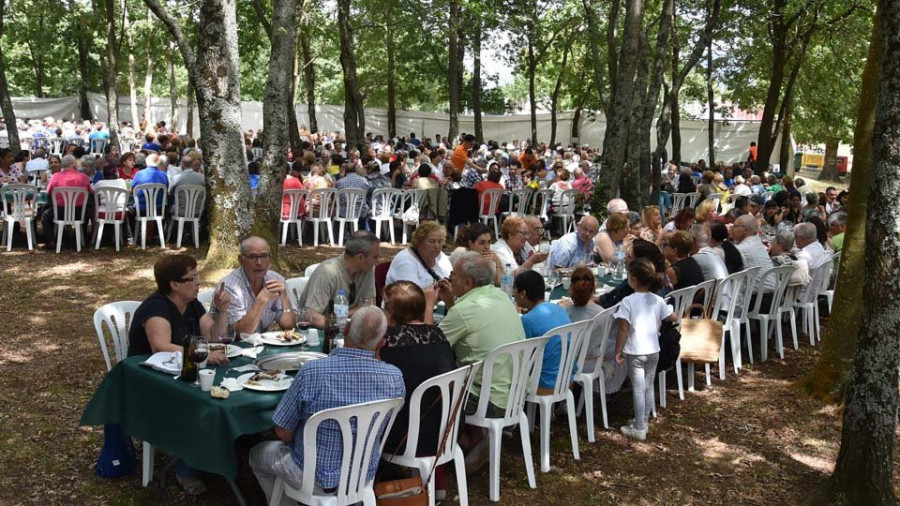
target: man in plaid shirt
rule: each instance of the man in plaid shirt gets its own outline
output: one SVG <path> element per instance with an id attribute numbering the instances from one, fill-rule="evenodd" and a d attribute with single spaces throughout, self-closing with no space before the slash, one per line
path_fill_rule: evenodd
<path id="1" fill-rule="evenodd" d="M 375 358 L 375 352 L 381 346 L 388 322 L 379 308 L 370 305 L 357 311 L 350 322 L 345 340 L 345 347 L 335 349 L 329 357 L 306 363 L 274 412 L 275 431 L 280 441 L 269 441 L 258 444 L 250 451 L 250 465 L 269 503 L 276 478 L 281 477 L 294 488 L 300 489 L 303 475 L 303 431 L 306 420 L 319 411 L 360 403 L 405 397 L 405 386 L 400 370 Z M 317 453 L 315 475 L 316 484 L 327 491 L 336 488 L 339 483 L 343 444 L 340 430 L 337 422 L 327 421 L 320 426 L 316 440 Z M 380 455 L 374 451 L 368 469 L 368 479 L 374 478 Z M 384 436 L 383 426 L 377 440 Z"/>

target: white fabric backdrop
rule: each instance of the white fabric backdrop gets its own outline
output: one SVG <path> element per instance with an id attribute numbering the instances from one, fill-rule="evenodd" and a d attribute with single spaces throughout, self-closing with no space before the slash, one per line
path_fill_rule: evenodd
<path id="1" fill-rule="evenodd" d="M 716 158 L 730 163 L 746 159 L 750 142 L 757 139 L 759 122 L 755 121 L 717 121 L 715 125 L 716 133 Z M 79 117 L 78 97 L 71 97 L 42 99 L 30 98 L 12 98 L 17 117 L 35 119 L 48 117 L 74 119 Z M 516 139 L 522 140 L 530 137 L 530 120 L 528 114 L 500 116 L 483 115 L 484 137 L 504 143 Z M 401 136 L 413 131 L 421 138 L 439 133 L 445 135 L 449 128 L 449 118 L 446 114 L 415 111 L 397 111 L 397 129 Z M 707 121 L 681 121 L 682 155 L 685 160 L 708 159 Z M 583 113 L 581 120 L 579 143 L 602 147 L 606 124 L 602 115 L 597 114 L 595 118 Z M 320 131 L 343 131 L 343 106 L 321 105 L 315 108 Z M 243 129 L 261 129 L 263 124 L 262 102 L 248 101 L 243 103 Z M 387 135 L 387 116 L 385 108 L 366 108 L 366 131 Z M 164 120 L 170 123 L 170 99 L 152 98 L 150 123 Z M 558 130 L 557 143 L 569 142 L 573 118 L 573 112 L 560 112 L 557 119 Z M 107 118 L 105 95 L 89 93 L 89 103 L 95 118 L 105 122 Z M 537 115 L 538 127 L 538 139 L 549 141 L 551 125 L 549 113 L 541 113 Z M 131 109 L 128 97 L 120 97 L 118 113 L 120 121 L 131 119 Z M 179 131 L 185 133 L 187 106 L 184 98 L 180 101 L 178 122 Z M 474 131 L 473 116 L 462 115 L 459 122 L 460 132 Z M 299 123 L 308 123 L 306 104 L 299 104 L 295 106 Z M 199 122 L 195 108 L 194 135 L 199 135 Z M 772 156 L 772 163 L 778 163 L 777 149 Z M 655 140 L 655 127 L 650 138 Z M 671 140 L 667 147 L 671 153 Z"/>

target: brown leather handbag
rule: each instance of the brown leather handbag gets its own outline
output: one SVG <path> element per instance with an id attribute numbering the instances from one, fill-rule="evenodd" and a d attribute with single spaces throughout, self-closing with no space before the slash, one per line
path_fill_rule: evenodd
<path id="1" fill-rule="evenodd" d="M 692 304 L 687 313 L 688 317 L 682 317 L 680 327 L 681 327 L 680 356 L 681 361 L 687 363 L 710 363 L 718 361 L 723 339 L 723 323 L 713 317 L 710 308 L 705 308 L 700 304 Z M 690 311 L 696 307 L 702 311 L 701 318 L 693 319 L 689 317 Z"/>

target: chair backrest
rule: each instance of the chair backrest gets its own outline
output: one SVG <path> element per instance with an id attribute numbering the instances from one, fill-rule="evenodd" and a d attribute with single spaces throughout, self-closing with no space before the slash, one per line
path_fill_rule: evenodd
<path id="1" fill-rule="evenodd" d="M 204 289 L 199 291 L 197 296 L 197 300 L 203 304 L 205 308 L 209 311 L 214 298 L 215 289 Z"/>
<path id="2" fill-rule="evenodd" d="M 335 217 L 347 220 L 358 220 L 361 215 L 366 195 L 366 190 L 360 189 L 349 188 L 343 189 L 337 191 L 338 207 Z"/>
<path id="3" fill-rule="evenodd" d="M 298 308 L 298 301 L 306 286 L 309 278 L 307 277 L 295 277 L 287 279 L 285 282 L 289 297 L 292 307 Z"/>
<path id="4" fill-rule="evenodd" d="M 511 194 L 509 201 L 509 212 L 523 217 L 527 211 L 527 207 L 531 199 L 532 190 L 525 188 L 523 189 L 514 190 Z"/>
<path id="5" fill-rule="evenodd" d="M 833 257 L 828 254 L 828 260 L 810 271 L 810 282 L 801 290 L 798 301 L 807 303 L 816 301 L 819 294 L 824 294 L 827 289 L 833 265 Z"/>
<path id="6" fill-rule="evenodd" d="M 673 307 L 673 311 L 679 318 L 683 317 L 685 313 L 692 304 L 693 302 L 693 298 L 696 292 L 696 286 L 691 286 L 676 290 L 675 290 L 666 295 L 666 298 Z"/>
<path id="7" fill-rule="evenodd" d="M 687 194 L 689 201 L 689 206 L 695 209 L 702 195 L 700 192 L 692 192 Z"/>
<path id="8" fill-rule="evenodd" d="M 708 201 L 715 202 L 717 206 L 721 203 L 722 198 L 722 194 L 718 193 L 713 193 L 706 197 L 705 201 Z M 727 202 L 731 201 L 733 196 L 735 195 L 730 195 L 728 201 L 725 202 Z"/>
<path id="9" fill-rule="evenodd" d="M 120 137 L 119 140 L 120 152 L 124 154 L 124 153 L 132 151 L 134 144 L 134 139 L 130 138 L 124 138 Z"/>
<path id="10" fill-rule="evenodd" d="M 407 189 L 401 191 L 399 199 L 399 205 L 394 209 L 396 213 L 402 213 L 411 207 L 415 205 L 421 214 L 423 208 L 424 200 L 427 195 L 427 191 L 422 189 Z"/>
<path id="11" fill-rule="evenodd" d="M 743 318 L 748 314 L 749 308 L 751 301 L 751 295 L 755 286 L 757 276 L 760 270 L 758 265 L 735 274 L 743 274 L 745 278 L 741 285 L 741 289 L 737 292 L 729 291 L 727 295 L 736 297 L 737 301 L 735 305 L 735 316 Z"/>
<path id="12" fill-rule="evenodd" d="M 372 196 L 371 214 L 373 218 L 392 218 L 398 202 L 402 194 L 401 190 L 393 188 L 378 188 L 373 191 Z"/>
<path id="13" fill-rule="evenodd" d="M 63 152 L 63 149 L 66 144 L 66 140 L 60 137 L 55 137 L 50 139 L 50 154 L 60 155 L 61 156 Z"/>
<path id="14" fill-rule="evenodd" d="M 584 344 L 582 348 L 582 357 L 579 358 L 579 368 L 581 368 L 588 358 L 595 359 L 601 362 L 603 361 L 615 318 L 613 316 L 619 305 L 617 304 L 609 308 L 606 308 L 591 319 L 584 331 Z"/>
<path id="15" fill-rule="evenodd" d="M 576 207 L 578 190 L 574 189 L 566 190 L 562 193 L 559 201 L 560 205 L 560 208 L 556 214 L 574 216 Z"/>
<path id="16" fill-rule="evenodd" d="M 7 220 L 13 220 L 17 221 L 29 217 L 33 216 L 28 200 L 34 198 L 39 190 L 36 186 L 16 183 L 4 185 L 0 194 L 0 198 L 2 198 L 2 211 L 6 213 Z"/>
<path id="17" fill-rule="evenodd" d="M 94 189 L 95 203 L 95 219 L 107 221 L 119 221 L 124 219 L 124 215 L 129 196 L 129 192 L 125 189 L 113 187 L 100 187 Z"/>
<path id="18" fill-rule="evenodd" d="M 570 384 L 573 372 L 581 370 L 584 362 L 585 332 L 592 320 L 585 320 L 553 328 L 543 336 L 548 338 L 548 346 L 555 346 L 549 340 L 559 336 L 561 350 L 557 376 L 553 394 L 555 400 L 564 400 Z M 532 373 L 529 390 L 532 394 L 536 392 L 540 381 L 541 369 L 537 367 Z"/>
<path id="19" fill-rule="evenodd" d="M 695 186 L 697 186 L 701 184 L 702 180 L 702 176 L 697 176 L 691 175 L 691 179 Z"/>
<path id="20" fill-rule="evenodd" d="M 135 200 L 138 205 L 135 206 L 137 217 L 142 218 L 154 219 L 163 217 L 163 213 L 165 206 L 167 193 L 167 189 L 166 185 L 157 183 L 146 183 L 132 188 Z M 140 209 L 142 202 L 144 209 Z"/>
<path id="21" fill-rule="evenodd" d="M 315 263 L 307 267 L 304 272 L 304 277 L 308 278 L 312 275 L 315 270 L 319 265 L 319 263 Z"/>
<path id="22" fill-rule="evenodd" d="M 176 187 L 174 194 L 174 202 L 173 217 L 177 218 L 196 219 L 200 219 L 205 205 L 206 193 L 205 187 L 198 185 L 180 185 Z"/>
<path id="23" fill-rule="evenodd" d="M 105 139 L 92 139 L 90 142 L 91 149 L 90 150 L 92 155 L 103 155 L 106 147 L 109 141 Z"/>
<path id="24" fill-rule="evenodd" d="M 436 456 L 438 462 L 445 462 L 452 459 L 459 428 L 463 421 L 460 413 L 463 411 L 473 383 L 480 371 L 483 362 L 477 362 L 431 378 L 421 383 L 412 393 L 409 404 L 409 423 L 408 436 L 404 451 L 402 455 L 408 458 L 416 458 L 422 415 L 430 409 L 439 410 L 441 415 L 437 440 L 439 446 L 453 414 L 453 407 L 458 408 L 454 423 L 446 439 L 447 442 L 441 454 Z M 436 388 L 440 401 L 430 408 L 422 402 L 425 392 Z M 423 482 L 427 483 L 427 476 L 422 476 Z M 434 448 L 435 455 L 440 446 Z"/>
<path id="25" fill-rule="evenodd" d="M 673 214 L 674 214 L 681 210 L 687 203 L 689 198 L 687 193 L 672 193 L 672 210 Z"/>
<path id="26" fill-rule="evenodd" d="M 381 455 L 385 440 L 385 435 L 389 433 L 398 412 L 404 401 L 402 397 L 323 410 L 316 413 L 307 420 L 303 427 L 304 454 L 302 486 L 300 490 L 300 501 L 310 504 L 314 488 L 317 457 L 317 433 L 323 422 L 331 420 L 338 424 L 342 438 L 342 453 L 341 472 L 336 492 L 336 504 L 351 504 L 363 501 L 365 497 L 365 491 L 372 487 L 372 481 L 368 477 L 368 468 L 373 455 L 377 458 Z"/>
<path id="27" fill-rule="evenodd" d="M 479 216 L 482 217 L 490 216 L 494 215 L 498 208 L 500 200 L 504 192 L 502 189 L 490 189 L 482 192 L 479 196 Z M 488 211 L 488 213 L 484 212 L 486 206 Z M 484 205 L 486 201 L 488 205 Z"/>
<path id="28" fill-rule="evenodd" d="M 54 222 L 71 224 L 84 222 L 87 205 L 88 192 L 85 188 L 69 187 L 61 187 L 53 189 L 50 200 L 54 215 Z M 57 203 L 57 196 L 61 196 L 63 201 L 63 216 L 59 217 L 59 206 L 55 204 Z M 80 202 L 81 206 L 77 206 Z"/>
<path id="29" fill-rule="evenodd" d="M 546 220 L 548 217 L 548 213 L 549 207 L 552 201 L 552 197 L 556 193 L 552 190 L 548 189 L 542 189 L 533 193 L 532 209 L 533 215 L 535 215 Z"/>
<path id="30" fill-rule="evenodd" d="M 333 188 L 320 188 L 311 190 L 307 200 L 309 208 L 308 216 L 312 219 L 316 219 L 327 220 L 333 218 L 333 198 L 337 191 Z"/>
<path id="31" fill-rule="evenodd" d="M 263 149 L 259 147 L 253 147 L 252 149 L 251 147 L 252 160 L 250 161 L 256 161 L 261 159 L 263 155 Z"/>
<path id="32" fill-rule="evenodd" d="M 755 294 L 755 299 L 752 305 L 749 309 L 749 315 L 754 316 L 760 314 L 776 314 L 776 312 L 781 305 L 787 289 L 790 278 L 794 268 L 790 265 L 783 265 L 778 267 L 774 267 L 761 272 L 757 278 L 754 292 Z M 770 278 L 774 279 L 775 290 L 771 292 L 771 302 L 768 311 L 762 311 L 762 303 L 763 297 L 766 292 L 766 285 L 771 283 Z"/>
<path id="33" fill-rule="evenodd" d="M 714 301 L 712 314 L 715 319 L 724 311 L 726 318 L 724 325 L 724 329 L 730 329 L 736 312 L 735 309 L 740 298 L 739 296 L 729 296 L 729 294 L 735 294 L 740 295 L 748 285 L 747 282 L 755 273 L 758 267 L 753 268 L 734 273 L 719 282 Z"/>
<path id="34" fill-rule="evenodd" d="M 283 191 L 283 199 L 288 198 L 290 210 L 289 215 L 285 216 L 282 209 L 281 221 L 295 220 L 299 219 L 301 206 L 305 206 L 305 200 L 308 193 L 307 190 L 297 189 L 289 189 Z"/>
<path id="35" fill-rule="evenodd" d="M 698 294 L 703 293 L 703 301 L 702 303 L 705 311 L 709 308 L 716 290 L 717 285 L 721 284 L 715 279 L 711 279 L 698 284 L 693 287 L 693 292 L 689 300 L 696 300 Z M 687 307 L 684 308 L 686 311 Z"/>
<path id="36" fill-rule="evenodd" d="M 547 336 L 522 340 L 499 346 L 490 352 L 483 362 L 481 389 L 478 406 L 473 416 L 485 419 L 487 411 L 495 365 L 503 365 L 510 364 L 510 386 L 506 406 L 497 406 L 504 409 L 503 424 L 508 425 L 518 422 L 518 418 L 524 407 L 524 401 L 528 392 L 529 380 L 534 370 L 540 370 L 543 358 L 543 351 L 549 338 Z"/>
<path id="37" fill-rule="evenodd" d="M 121 301 L 107 304 L 96 310 L 94 314 L 94 325 L 108 371 L 112 369 L 106 338 L 104 334 L 104 325 L 109 331 L 114 347 L 117 363 L 127 357 L 128 348 L 128 334 L 134 313 L 141 303 L 136 301 Z"/>

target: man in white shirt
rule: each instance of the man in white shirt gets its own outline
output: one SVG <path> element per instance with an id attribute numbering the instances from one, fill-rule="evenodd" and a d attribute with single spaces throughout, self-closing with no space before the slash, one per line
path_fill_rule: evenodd
<path id="1" fill-rule="evenodd" d="M 696 224 L 691 226 L 689 231 L 694 241 L 692 256 L 701 268 L 705 280 L 713 279 L 722 280 L 728 276 L 728 271 L 723 259 L 709 245 L 710 234 L 708 228 L 704 225 Z"/>
<path id="2" fill-rule="evenodd" d="M 744 265 L 744 269 L 755 267 L 760 267 L 759 273 L 769 269 L 774 266 L 767 249 L 762 243 L 757 233 L 758 225 L 757 219 L 751 215 L 747 214 L 739 217 L 735 222 L 732 228 L 732 239 L 736 247 L 741 254 Z M 774 278 L 770 278 L 766 287 L 767 291 L 776 289 Z"/>
<path id="3" fill-rule="evenodd" d="M 794 226 L 794 233 L 796 246 L 800 249 L 795 253 L 798 259 L 806 260 L 809 265 L 810 271 L 824 264 L 830 259 L 830 255 L 826 252 L 823 246 L 817 241 L 817 231 L 815 226 L 811 223 L 801 223 Z"/>

